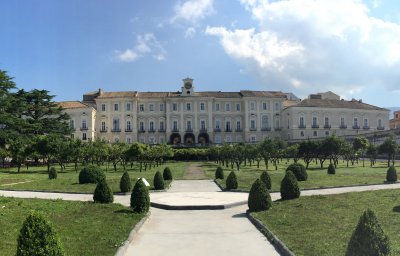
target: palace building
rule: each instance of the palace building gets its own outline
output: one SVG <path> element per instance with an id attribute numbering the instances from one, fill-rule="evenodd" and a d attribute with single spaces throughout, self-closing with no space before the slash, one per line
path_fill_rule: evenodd
<path id="1" fill-rule="evenodd" d="M 70 126 L 74 131 L 73 136 L 88 141 L 98 138 L 111 142 L 139 142 L 151 144 L 167 143 L 172 144 L 196 144 L 254 142 L 260 141 L 267 137 L 281 137 L 287 140 L 297 140 L 312 137 L 324 137 L 332 134 L 345 135 L 384 130 L 389 128 L 388 110 L 372 106 L 355 100 L 349 101 L 340 100 L 339 96 L 331 92 L 313 95 L 308 99 L 301 101 L 294 94 L 274 91 L 258 91 L 244 90 L 237 92 L 208 91 L 198 92 L 194 89 L 193 79 L 185 78 L 180 91 L 174 92 L 139 92 L 135 91 L 119 92 L 106 92 L 100 89 L 95 92 L 84 94 L 82 102 L 60 102 L 60 104 L 70 116 Z"/>

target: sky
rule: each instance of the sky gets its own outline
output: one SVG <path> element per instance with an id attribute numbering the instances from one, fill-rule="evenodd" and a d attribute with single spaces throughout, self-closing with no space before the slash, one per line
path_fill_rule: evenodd
<path id="1" fill-rule="evenodd" d="M 194 79 L 195 91 L 220 91 L 263 90 L 291 92 L 301 98 L 316 92 L 332 91 L 347 99 L 361 99 L 367 103 L 382 107 L 400 106 L 400 2 L 391 0 L 197 0 L 116 0 L 1 0 L 0 33 L 1 38 L 0 57 L 0 69 L 7 71 L 21 89 L 47 89 L 57 101 L 70 100 L 82 100 L 82 94 L 100 89 L 107 91 L 178 91 L 182 85 L 182 79 L 189 77 Z"/>

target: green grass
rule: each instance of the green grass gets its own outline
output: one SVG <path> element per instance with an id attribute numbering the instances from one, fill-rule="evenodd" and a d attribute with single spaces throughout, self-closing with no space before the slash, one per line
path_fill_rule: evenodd
<path id="1" fill-rule="evenodd" d="M 114 255 L 119 247 L 128 237 L 129 233 L 134 226 L 143 218 L 143 214 L 135 214 L 129 209 L 118 204 L 96 204 L 89 202 L 77 202 L 57 200 L 27 199 L 21 199 L 0 197 L 0 254 L 6 256 L 10 255 L 15 255 L 17 243 L 17 239 L 24 220 L 29 214 L 31 210 L 36 210 L 44 213 L 48 220 L 52 222 L 56 231 L 58 234 L 63 245 L 66 255 L 70 256 L 75 255 L 79 256 L 86 255 L 90 256 L 95 255 Z"/>
<path id="2" fill-rule="evenodd" d="M 387 167 L 386 163 L 378 162 L 374 167 L 370 167 L 368 162 L 365 163 L 365 167 L 362 167 L 362 163 L 356 164 L 353 166 L 346 167 L 346 164 L 340 161 L 335 175 L 328 175 L 327 172 L 328 164 L 325 164 L 325 169 L 320 169 L 319 164 L 310 164 L 308 171 L 308 181 L 299 182 L 300 189 L 320 188 L 336 186 L 345 186 L 367 184 L 380 184 L 384 182 L 386 178 Z M 243 166 L 236 173 L 238 180 L 238 189 L 249 191 L 253 183 L 261 174 L 265 169 L 265 165 L 262 164 L 258 170 L 256 165 L 250 166 Z M 284 176 L 286 168 L 290 163 L 285 162 L 278 165 L 278 170 L 275 170 L 274 167 L 270 164 L 268 172 L 271 177 L 272 185 L 271 191 L 280 191 L 280 183 Z M 214 179 L 215 175 L 215 171 L 218 165 L 213 162 L 203 163 L 207 178 Z M 224 167 L 224 174 L 226 178 L 232 169 Z M 216 181 L 225 189 L 225 179 Z"/>
<path id="3" fill-rule="evenodd" d="M 96 184 L 79 184 L 78 179 L 80 167 L 76 173 L 72 165 L 68 165 L 64 172 L 59 172 L 60 168 L 54 164 L 58 172 L 58 177 L 54 180 L 49 180 L 46 166 L 38 167 L 32 167 L 27 170 L 22 168 L 20 173 L 17 172 L 16 168 L 0 169 L 0 189 L 31 190 L 59 191 L 60 192 L 85 192 L 92 193 L 95 188 Z M 153 179 L 156 171 L 160 171 L 162 173 L 164 168 L 167 166 L 171 169 L 174 179 L 182 179 L 184 170 L 189 163 L 181 162 L 170 162 L 165 165 L 154 167 L 150 170 L 139 172 L 137 165 L 132 168 L 127 167 L 133 186 L 138 177 L 144 177 L 150 184 L 153 189 Z M 106 170 L 105 166 L 101 167 L 106 171 L 106 175 L 107 183 L 114 192 L 120 192 L 119 185 L 120 179 L 124 171 L 122 166 L 118 166 L 117 173 L 110 167 Z M 26 182 L 21 184 L 6 185 L 19 182 Z M 170 185 L 168 181 L 166 185 Z"/>
<path id="4" fill-rule="evenodd" d="M 400 190 L 383 190 L 381 191 L 374 191 L 325 196 L 318 196 L 302 197 L 298 199 L 286 201 L 274 202 L 272 208 L 266 212 L 253 213 L 254 216 L 259 219 L 293 251 L 297 256 L 303 256 L 344 255 L 347 247 L 348 242 L 358 222 L 359 217 L 365 209 L 370 208 L 375 212 L 380 223 L 383 229 L 390 239 L 392 251 L 392 255 L 400 255 Z"/>

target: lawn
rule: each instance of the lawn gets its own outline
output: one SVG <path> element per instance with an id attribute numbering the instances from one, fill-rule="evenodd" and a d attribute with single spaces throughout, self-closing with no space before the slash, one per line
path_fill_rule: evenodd
<path id="1" fill-rule="evenodd" d="M 18 235 L 23 222 L 32 210 L 43 212 L 47 219 L 51 221 L 62 242 L 66 255 L 75 255 L 79 256 L 86 255 L 90 256 L 95 255 L 115 255 L 118 248 L 128 237 L 131 230 L 143 217 L 143 215 L 133 213 L 130 209 L 118 204 L 97 204 L 89 202 L 77 202 L 57 200 L 27 199 L 21 199 L 0 197 L 0 241 L 0 254 L 6 256 L 10 255 L 15 255 Z"/>
<path id="2" fill-rule="evenodd" d="M 68 165 L 64 172 L 60 172 L 58 166 L 54 165 L 58 171 L 58 177 L 54 180 L 49 180 L 46 166 L 40 167 L 32 167 L 27 170 L 23 168 L 19 174 L 15 168 L 0 169 L 0 189 L 33 190 L 57 191 L 62 192 L 85 192 L 92 193 L 95 188 L 96 184 L 79 184 L 78 180 L 79 172 L 75 171 L 72 165 Z M 133 183 L 140 177 L 144 177 L 150 184 L 153 188 L 153 179 L 156 171 L 160 171 L 162 173 L 163 169 L 167 166 L 171 169 L 174 179 L 180 179 L 183 177 L 184 169 L 191 163 L 179 162 L 170 162 L 165 165 L 154 167 L 150 170 L 139 172 L 138 166 L 133 166 L 133 168 L 128 168 L 131 166 L 126 166 Z M 106 179 L 108 184 L 114 192 L 120 192 L 119 185 L 120 179 L 124 171 L 122 166 L 118 166 L 117 172 L 110 168 L 106 169 L 105 165 L 102 167 L 106 172 Z"/>
<path id="3" fill-rule="evenodd" d="M 253 213 L 253 216 L 259 219 L 293 251 L 298 256 L 305 255 L 309 256 L 334 255 L 344 255 L 349 240 L 358 222 L 359 217 L 365 209 L 370 208 L 376 213 L 378 219 L 381 224 L 383 229 L 389 237 L 391 243 L 392 255 L 400 255 L 400 190 L 382 190 L 380 191 L 374 191 L 325 196 L 318 196 L 302 197 L 298 199 L 286 201 L 274 202 L 272 208 L 266 212 Z"/>
<path id="4" fill-rule="evenodd" d="M 328 175 L 327 170 L 328 164 L 325 164 L 325 169 L 320 169 L 319 164 L 310 164 L 308 171 L 308 181 L 299 182 L 300 189 L 320 188 L 336 186 L 345 186 L 367 184 L 382 184 L 386 178 L 387 164 L 379 161 L 374 167 L 370 167 L 368 162 L 365 163 L 365 167 L 363 167 L 361 162 L 352 166 L 347 167 L 346 164 L 340 161 L 335 175 Z M 253 182 L 258 178 L 265 169 L 265 165 L 261 164 L 259 169 L 254 165 L 250 167 L 249 165 L 241 167 L 236 173 L 238 180 L 238 189 L 249 191 Z M 280 191 L 280 183 L 284 176 L 287 166 L 293 162 L 287 163 L 286 162 L 279 164 L 277 171 L 270 164 L 268 173 L 271 177 L 272 183 L 272 191 Z M 213 179 L 215 176 L 215 171 L 218 165 L 212 162 L 202 164 L 208 178 Z M 232 169 L 224 167 L 225 179 Z M 225 180 L 216 180 L 223 187 L 225 187 Z"/>

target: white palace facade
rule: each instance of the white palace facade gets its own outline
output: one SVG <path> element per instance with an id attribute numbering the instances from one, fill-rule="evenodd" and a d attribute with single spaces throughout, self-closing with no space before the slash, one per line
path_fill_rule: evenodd
<path id="1" fill-rule="evenodd" d="M 185 78 L 180 91 L 176 92 L 139 92 L 135 91 L 121 92 L 105 92 L 101 90 L 83 95 L 83 101 L 68 101 L 59 103 L 70 116 L 70 126 L 73 130 L 73 136 L 84 141 L 90 141 L 96 139 L 103 139 L 111 143 L 116 142 L 139 142 L 151 144 L 167 143 L 172 144 L 196 144 L 252 142 L 258 142 L 267 137 L 281 137 L 286 140 L 294 141 L 312 137 L 317 138 L 328 136 L 333 134 L 344 135 L 352 135 L 389 129 L 389 110 L 369 105 L 356 100 L 348 101 L 341 100 L 337 95 L 330 92 L 311 95 L 308 99 L 301 101 L 293 94 L 273 91 L 257 91 L 243 90 L 239 92 L 228 92 L 214 91 L 196 92 L 191 78 Z"/>

